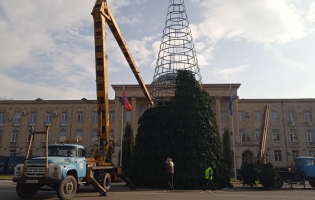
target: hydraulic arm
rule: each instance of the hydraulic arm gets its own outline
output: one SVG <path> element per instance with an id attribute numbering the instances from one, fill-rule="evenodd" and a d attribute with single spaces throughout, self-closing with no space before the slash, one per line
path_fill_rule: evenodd
<path id="1" fill-rule="evenodd" d="M 106 33 L 105 31 L 106 25 L 106 21 L 117 42 L 128 63 L 138 82 L 143 91 L 145 96 L 150 104 L 153 105 L 152 99 L 144 83 L 133 58 L 125 41 L 118 26 L 112 13 L 108 5 L 107 0 L 97 0 L 93 9 L 92 14 L 94 21 L 95 48 L 96 70 L 97 105 L 98 111 L 99 129 L 98 127 L 99 144 L 98 148 L 95 150 L 91 157 L 97 159 L 98 165 L 109 165 L 110 163 L 106 160 L 106 156 L 110 147 L 109 146 L 109 114 L 108 91 L 107 66 L 106 41 Z"/>
<path id="2" fill-rule="evenodd" d="M 265 155 L 266 146 L 266 142 L 268 130 L 270 119 L 270 105 L 268 104 L 264 106 L 263 120 L 262 123 L 260 139 L 259 144 L 259 153 L 258 157 L 263 158 L 267 157 Z M 263 162 L 266 162 L 265 158 L 264 160 Z"/>

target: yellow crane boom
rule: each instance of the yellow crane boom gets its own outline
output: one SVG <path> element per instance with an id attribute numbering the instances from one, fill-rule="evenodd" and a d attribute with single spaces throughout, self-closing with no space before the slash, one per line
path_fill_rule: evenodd
<path id="1" fill-rule="evenodd" d="M 265 158 L 266 156 L 265 152 L 266 148 L 266 142 L 268 130 L 270 119 L 270 105 L 268 104 L 267 103 L 264 107 L 263 119 L 262 123 L 260 139 L 259 144 L 258 157 L 262 158 L 265 160 L 262 162 L 266 162 Z"/>
<path id="2" fill-rule="evenodd" d="M 153 105 L 153 101 L 143 81 L 139 71 L 124 39 L 113 15 L 108 5 L 107 0 L 97 0 L 93 9 L 92 14 L 94 21 L 95 49 L 96 78 L 97 98 L 98 117 L 99 122 L 98 135 L 100 139 L 98 148 L 96 149 L 91 157 L 93 158 L 97 158 L 98 165 L 106 165 L 111 164 L 105 161 L 107 152 L 108 154 L 109 144 L 109 113 L 108 90 L 107 67 L 106 40 L 106 33 L 105 28 L 107 23 L 117 42 L 129 65 L 132 71 L 144 93 L 145 96 L 150 104 Z M 100 153 L 102 149 L 104 153 Z"/>

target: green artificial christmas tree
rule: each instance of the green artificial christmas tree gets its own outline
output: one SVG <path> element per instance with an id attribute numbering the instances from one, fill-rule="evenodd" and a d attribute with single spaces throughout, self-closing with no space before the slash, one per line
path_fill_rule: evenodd
<path id="1" fill-rule="evenodd" d="M 167 158 L 172 158 L 174 163 L 174 185 L 175 189 L 202 189 L 204 181 L 205 172 L 209 163 L 213 170 L 213 181 L 216 185 L 218 189 L 226 187 L 231 187 L 228 170 L 224 156 L 222 144 L 217 125 L 211 99 L 208 93 L 203 90 L 190 71 L 182 70 L 178 72 L 176 80 L 175 95 L 172 101 L 167 103 L 161 103 L 157 106 L 146 110 L 139 120 L 139 125 L 137 134 L 134 154 L 130 171 L 130 179 L 137 187 L 158 188 L 166 188 L 166 167 L 165 162 Z"/>

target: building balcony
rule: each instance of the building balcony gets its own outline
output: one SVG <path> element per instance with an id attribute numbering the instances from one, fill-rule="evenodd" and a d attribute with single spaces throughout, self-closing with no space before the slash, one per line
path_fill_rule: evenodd
<path id="1" fill-rule="evenodd" d="M 52 123 L 50 122 L 45 122 L 45 128 L 47 126 L 51 126 Z"/>
<path id="2" fill-rule="evenodd" d="M 307 143 L 308 147 L 313 147 L 314 149 L 315 145 L 315 142 L 309 142 Z"/>
<path id="3" fill-rule="evenodd" d="M 20 122 L 13 122 L 13 126 L 16 127 L 20 126 Z"/>
<path id="4" fill-rule="evenodd" d="M 35 126 L 35 122 L 29 122 L 29 126 Z"/>
<path id="5" fill-rule="evenodd" d="M 296 123 L 291 121 L 287 123 L 289 124 L 288 125 L 291 127 L 297 126 L 296 125 Z"/>
<path id="6" fill-rule="evenodd" d="M 313 127 L 313 122 L 305 122 L 306 126 L 309 127 Z"/>
<path id="7" fill-rule="evenodd" d="M 242 141 L 241 144 L 241 145 L 248 146 L 255 146 L 259 145 L 259 141 L 257 140 L 244 140 L 246 141 Z"/>
<path id="8" fill-rule="evenodd" d="M 273 148 L 282 148 L 283 146 L 281 142 L 273 142 L 272 145 Z"/>
<path id="9" fill-rule="evenodd" d="M 4 126 L 4 122 L 0 122 L 0 127 L 3 127 Z"/>
<path id="10" fill-rule="evenodd" d="M 29 143 L 31 142 L 25 142 L 25 147 L 28 148 L 29 147 Z M 34 146 L 34 142 L 33 140 L 31 147 L 33 148 Z"/>
<path id="11" fill-rule="evenodd" d="M 295 148 L 301 147 L 300 146 L 299 142 L 290 142 L 290 147 Z"/>
<path id="12" fill-rule="evenodd" d="M 10 147 L 17 148 L 18 146 L 18 142 L 10 142 Z"/>
<path id="13" fill-rule="evenodd" d="M 67 122 L 61 122 L 60 125 L 62 127 L 67 127 Z"/>

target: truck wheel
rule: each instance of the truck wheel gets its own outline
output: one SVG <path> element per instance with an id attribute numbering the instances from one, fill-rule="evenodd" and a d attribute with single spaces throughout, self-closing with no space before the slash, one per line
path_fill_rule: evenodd
<path id="1" fill-rule="evenodd" d="M 104 177 L 103 184 L 104 185 L 102 185 L 105 190 L 108 191 L 109 191 L 111 182 L 111 178 L 109 173 L 106 173 Z"/>
<path id="2" fill-rule="evenodd" d="M 16 191 L 18 196 L 23 199 L 30 199 L 34 196 L 35 196 L 37 192 L 39 187 L 37 185 L 31 184 L 17 183 L 16 187 Z"/>
<path id="3" fill-rule="evenodd" d="M 281 176 L 277 176 L 277 184 L 276 188 L 278 189 L 282 188 L 282 187 L 284 183 L 284 182 Z"/>
<path id="4" fill-rule="evenodd" d="M 310 186 L 314 188 L 315 188 L 315 181 L 309 181 Z"/>
<path id="5" fill-rule="evenodd" d="M 75 178 L 73 176 L 69 175 L 62 181 L 60 182 L 56 188 L 56 193 L 59 199 L 62 200 L 68 200 L 72 199 L 75 194 L 76 194 L 77 188 L 77 182 Z"/>

